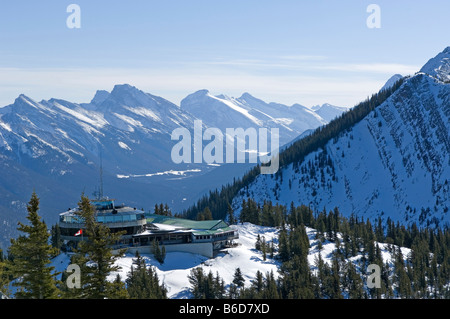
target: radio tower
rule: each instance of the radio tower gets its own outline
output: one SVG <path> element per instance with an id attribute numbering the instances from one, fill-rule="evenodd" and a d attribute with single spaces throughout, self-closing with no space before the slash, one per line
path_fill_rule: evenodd
<path id="1" fill-rule="evenodd" d="M 103 175 L 102 158 L 102 152 L 100 147 L 100 181 L 99 196 L 100 198 L 98 199 L 103 199 Z"/>
<path id="2" fill-rule="evenodd" d="M 97 200 L 103 200 L 104 196 L 103 195 L 103 173 L 102 158 L 102 154 L 101 147 L 99 144 L 98 149 L 99 149 L 100 163 L 100 170 L 99 168 L 100 177 L 99 186 L 98 190 L 94 191 L 93 195 L 95 196 Z"/>

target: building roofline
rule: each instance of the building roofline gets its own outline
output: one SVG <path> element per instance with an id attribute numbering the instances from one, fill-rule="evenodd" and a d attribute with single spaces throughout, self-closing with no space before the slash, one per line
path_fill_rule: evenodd
<path id="1" fill-rule="evenodd" d="M 221 220 L 202 220 L 200 221 L 169 216 L 155 214 L 147 215 L 147 222 L 153 224 L 153 223 L 158 224 L 162 224 L 176 226 L 185 228 L 189 228 L 195 230 L 214 230 L 219 224 L 224 223 L 224 228 L 229 226 L 225 221 Z"/>

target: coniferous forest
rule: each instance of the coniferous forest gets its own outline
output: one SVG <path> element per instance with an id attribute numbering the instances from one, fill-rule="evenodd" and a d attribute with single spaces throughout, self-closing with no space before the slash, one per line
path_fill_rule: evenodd
<path id="1" fill-rule="evenodd" d="M 261 252 L 264 260 L 271 258 L 279 264 L 278 273 L 262 273 L 258 271 L 255 279 L 250 282 L 246 281 L 240 269 L 236 269 L 232 282 L 225 282 L 218 273 L 206 273 L 201 267 L 193 268 L 188 277 L 192 298 L 199 299 L 304 299 L 388 299 L 392 298 L 437 299 L 450 298 L 450 233 L 447 226 L 436 228 L 421 228 L 414 224 L 404 226 L 389 219 L 365 220 L 360 216 L 348 215 L 337 208 L 327 211 L 315 211 L 308 206 L 291 203 L 289 207 L 268 201 L 256 202 L 250 198 L 242 201 L 240 216 L 234 216 L 231 204 L 234 197 L 254 180 L 259 173 L 258 165 L 241 178 L 231 184 L 211 192 L 181 214 L 174 215 L 197 220 L 212 219 L 228 219 L 230 224 L 247 223 L 278 228 L 278 239 L 269 243 L 259 236 L 255 244 L 255 249 Z M 94 210 L 86 196 L 82 195 L 79 204 L 79 214 L 86 222 L 86 240 L 79 245 L 72 257 L 72 263 L 80 266 L 81 282 L 70 282 L 68 273 L 57 274 L 50 265 L 52 259 L 59 254 L 61 246 L 58 225 L 52 225 L 50 231 L 39 215 L 39 197 L 33 193 L 27 207 L 29 225 L 19 223 L 18 229 L 22 235 L 12 240 L 8 252 L 0 252 L 0 291 L 3 296 L 26 299 L 54 299 L 58 298 L 79 299 L 167 299 L 167 289 L 160 281 L 155 269 L 146 265 L 141 256 L 136 255 L 130 272 L 124 281 L 118 277 L 113 281 L 106 280 L 109 275 L 118 269 L 114 264 L 123 252 L 113 253 L 111 245 L 118 240 L 120 233 L 111 233 L 107 227 L 95 221 Z M 402 84 L 402 79 L 390 88 L 379 92 L 333 121 L 329 125 L 319 128 L 280 153 L 280 167 L 292 164 L 299 165 L 309 153 L 324 147 L 327 142 L 337 137 L 362 119 L 384 101 Z M 375 265 L 379 271 L 376 286 L 369 285 L 368 270 Z M 173 215 L 168 205 L 155 205 L 155 214 Z M 323 246 L 331 242 L 335 248 L 329 256 L 321 256 Z M 158 262 L 163 263 L 165 253 L 159 246 L 154 249 Z M 312 248 L 319 252 L 313 263 L 308 258 Z M 16 288 L 14 295 L 10 290 L 11 285 Z"/>
<path id="2" fill-rule="evenodd" d="M 50 261 L 60 253 L 61 242 L 58 235 L 58 226 L 52 226 L 50 232 L 45 223 L 38 214 L 39 206 L 39 199 L 34 192 L 27 208 L 29 225 L 19 224 L 18 230 L 24 233 L 16 239 L 11 239 L 11 244 L 7 255 L 0 253 L 0 291 L 3 296 L 21 299 L 127 299 L 131 298 L 156 299 L 166 299 L 166 289 L 160 282 L 154 268 L 145 265 L 138 254 L 125 281 L 118 277 L 112 282 L 107 277 L 113 272 L 119 269 L 114 262 L 123 255 L 124 251 L 114 252 L 112 246 L 120 239 L 121 232 L 112 233 L 109 228 L 95 220 L 95 209 L 88 197 L 82 195 L 78 204 L 79 208 L 78 214 L 85 222 L 85 234 L 86 240 L 81 241 L 71 257 L 71 265 L 77 265 L 74 269 L 61 273 L 57 273 Z M 76 273 L 81 276 L 71 279 L 71 275 Z M 16 291 L 14 295 L 10 290 L 11 285 Z"/>
<path id="3" fill-rule="evenodd" d="M 264 238 L 258 236 L 254 248 L 260 252 L 264 260 L 271 259 L 279 262 L 278 273 L 257 271 L 255 280 L 245 281 L 240 268 L 236 268 L 232 282 L 225 282 L 218 273 L 206 273 L 201 267 L 193 268 L 188 276 L 192 298 L 199 299 L 412 299 L 450 299 L 450 233 L 448 229 L 422 229 L 413 224 L 407 227 L 388 219 L 384 221 L 380 218 L 374 223 L 356 216 L 344 217 L 337 208 L 329 211 L 314 211 L 306 205 L 295 206 L 292 202 L 288 207 L 267 201 L 261 204 L 250 199 L 242 202 L 242 211 L 239 218 L 234 218 L 235 223 L 247 223 L 278 228 L 277 241 L 266 242 Z M 57 230 L 55 225 L 50 232 L 38 214 L 39 199 L 34 192 L 28 206 L 29 225 L 19 224 L 19 230 L 24 234 L 11 241 L 11 246 L 7 254 L 0 254 L 0 290 L 3 295 L 20 299 L 167 299 L 167 289 L 160 281 L 154 267 L 148 266 L 139 254 L 135 256 L 132 267 L 125 280 L 118 277 L 113 281 L 107 279 L 108 275 L 118 269 L 114 264 L 123 252 L 113 253 L 111 245 L 120 233 L 110 233 L 108 228 L 92 219 L 94 209 L 84 195 L 79 202 L 80 214 L 87 222 L 86 232 L 87 240 L 82 242 L 72 256 L 72 263 L 80 265 L 82 277 L 78 284 L 70 280 L 66 272 L 58 275 L 50 265 L 51 259 L 59 254 Z M 323 245 L 331 243 L 336 247 L 326 261 L 319 252 L 312 264 L 307 258 L 312 248 L 320 252 Z M 368 268 L 376 265 L 379 270 L 378 286 L 370 286 Z M 11 282 L 16 291 L 14 296 L 9 290 Z M 404 255 L 405 247 L 410 252 Z M 391 257 L 386 262 L 386 253 Z"/>
<path id="4" fill-rule="evenodd" d="M 337 138 L 361 120 L 385 101 L 402 85 L 407 77 L 404 77 L 396 82 L 394 85 L 373 95 L 338 117 L 326 125 L 318 128 L 311 134 L 297 141 L 279 153 L 279 167 L 281 168 L 293 163 L 294 168 L 298 168 L 307 155 L 321 148 L 323 149 L 328 141 Z M 208 206 L 214 219 L 225 219 L 228 204 L 232 202 L 234 197 L 243 189 L 250 185 L 260 173 L 260 166 L 258 165 L 251 169 L 241 178 L 235 179 L 233 183 L 224 186 L 220 189 L 211 190 L 208 194 L 204 196 L 193 205 L 183 212 L 184 217 L 193 219 Z M 281 169 L 274 175 L 277 179 L 281 173 Z"/>
<path id="5" fill-rule="evenodd" d="M 356 216 L 344 217 L 337 208 L 328 212 L 324 211 L 314 212 L 310 207 L 303 205 L 295 207 L 293 203 L 288 207 L 265 201 L 262 206 L 250 199 L 242 203 L 241 221 L 280 228 L 276 256 L 281 262 L 279 279 L 276 281 L 277 293 L 280 298 L 410 298 L 450 298 L 450 233 L 448 228 L 431 230 L 427 228 L 419 229 L 416 224 L 406 227 L 389 219 L 383 222 L 380 217 L 375 224 Z M 308 252 L 311 247 L 306 231 L 306 227 L 315 229 L 315 238 L 319 239 L 319 250 L 322 242 L 333 242 L 336 247 L 332 257 L 332 264 L 329 265 L 319 258 L 314 265 L 309 265 L 307 260 Z M 380 288 L 367 288 L 367 266 L 377 264 L 381 269 Z M 393 258 L 393 264 L 383 263 L 380 244 L 386 244 L 388 251 Z M 267 289 L 273 291 L 270 274 L 266 274 L 262 292 L 255 297 L 264 297 Z M 404 257 L 401 248 L 409 248 L 411 253 Z M 349 262 L 358 255 L 362 256 L 356 263 Z M 254 296 L 248 293 L 245 297 Z M 266 249 L 270 251 L 269 245 Z"/>

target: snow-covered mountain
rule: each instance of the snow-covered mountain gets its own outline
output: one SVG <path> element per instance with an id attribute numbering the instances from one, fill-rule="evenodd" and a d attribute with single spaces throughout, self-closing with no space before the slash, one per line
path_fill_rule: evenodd
<path id="1" fill-rule="evenodd" d="M 258 128 L 262 127 L 271 128 L 279 128 L 280 142 L 280 146 L 287 143 L 305 131 L 328 123 L 328 121 L 308 108 L 298 104 L 289 106 L 272 102 L 268 103 L 254 97 L 248 93 L 244 93 L 240 98 L 234 98 L 223 95 L 214 96 L 207 90 L 200 90 L 188 96 L 182 100 L 180 105 L 182 109 L 187 111 L 198 118 L 200 118 L 210 126 L 220 128 L 224 133 L 227 128 L 241 127 L 245 129 L 251 127 Z"/>
<path id="2" fill-rule="evenodd" d="M 395 74 L 387 80 L 387 81 L 380 90 L 385 90 L 390 88 L 398 81 L 404 77 L 400 74 Z"/>
<path id="3" fill-rule="evenodd" d="M 349 110 L 347 109 L 349 108 L 336 106 L 326 103 L 325 104 L 313 106 L 311 109 L 326 121 L 329 122 L 331 121 L 345 112 Z"/>
<path id="4" fill-rule="evenodd" d="M 290 164 L 282 168 L 277 175 L 261 175 L 234 199 L 234 205 L 238 210 L 243 198 L 251 197 L 257 201 L 270 200 L 288 205 L 292 203 L 310 205 L 316 209 L 339 207 L 342 214 L 346 215 L 355 214 L 367 218 L 388 217 L 406 224 L 412 222 L 425 226 L 430 224 L 441 226 L 450 222 L 450 85 L 447 81 L 450 76 L 448 65 L 450 54 L 450 47 L 445 50 L 432 59 L 415 75 L 406 79 L 398 89 L 385 101 L 355 125 L 344 131 L 336 138 L 329 140 L 324 148 L 311 153 L 298 165 Z"/>
<path id="5" fill-rule="evenodd" d="M 2 241 L 8 242 L 18 220 L 23 220 L 26 213 L 26 205 L 34 189 L 41 199 L 41 213 L 49 224 L 56 222 L 57 213 L 77 204 L 82 192 L 90 195 L 100 187 L 100 163 L 102 164 L 104 190 L 105 194 L 130 205 L 151 209 L 155 203 L 168 203 L 172 209 L 178 211 L 190 205 L 208 191 L 232 182 L 234 177 L 242 176 L 254 163 L 210 165 L 204 163 L 187 163 L 175 164 L 171 158 L 172 147 L 178 142 L 171 139 L 172 131 L 183 126 L 193 133 L 194 121 L 201 118 L 204 127 L 230 128 L 267 127 L 280 127 L 280 145 L 294 139 L 305 130 L 315 128 L 326 123 L 319 115 L 297 104 L 291 107 L 273 103 L 268 104 L 247 94 L 238 99 L 222 96 L 214 97 L 206 91 L 200 91 L 189 96 L 184 100 L 181 107 L 163 98 L 149 94 L 127 84 L 115 85 L 111 92 L 100 89 L 89 103 L 74 103 L 59 99 L 36 101 L 22 94 L 13 103 L 0 109 L 0 165 L 2 172 L 0 179 L 0 220 Z"/>
<path id="6" fill-rule="evenodd" d="M 106 194 L 127 202 L 134 206 L 152 207 L 156 201 L 165 202 L 173 188 L 159 184 L 157 178 L 150 181 L 132 180 L 117 177 L 118 175 L 155 173 L 173 170 L 174 166 L 170 162 L 171 147 L 170 132 L 181 125 L 188 127 L 193 126 L 193 118 L 174 104 L 161 98 L 150 95 L 128 85 L 118 85 L 110 92 L 98 92 L 90 104 L 77 104 L 62 100 L 54 99 L 38 102 L 24 95 L 20 95 L 13 104 L 0 109 L 0 163 L 2 170 L 0 181 L 0 222 L 6 228 L 15 227 L 17 221 L 23 219 L 26 212 L 25 207 L 34 189 L 41 199 L 41 213 L 48 223 L 55 223 L 58 212 L 76 204 L 82 192 L 90 195 L 100 186 L 99 175 L 100 157 L 102 158 L 104 187 Z M 10 229 L 1 232 L 4 241 L 10 241 Z M 184 172 L 188 166 L 179 165 L 178 171 Z M 183 196 L 187 191 L 180 190 L 179 194 Z M 195 172 L 195 165 L 189 168 Z"/>
<path id="7" fill-rule="evenodd" d="M 422 68 L 419 72 L 425 73 L 435 78 L 440 81 L 445 82 L 450 81 L 450 46 L 449 46 L 435 57 L 429 60 Z"/>

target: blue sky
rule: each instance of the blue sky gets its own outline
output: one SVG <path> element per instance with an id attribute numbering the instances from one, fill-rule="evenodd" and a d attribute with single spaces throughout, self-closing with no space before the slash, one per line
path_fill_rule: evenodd
<path id="1" fill-rule="evenodd" d="M 225 1 L 201 0 L 174 0 L 86 1 L 76 0 L 30 1 L 17 0 L 0 3 L 0 105 L 10 105 L 19 94 L 23 93 L 37 100 L 55 97 L 77 102 L 89 102 L 97 89 L 111 90 L 115 84 L 129 83 L 147 92 L 158 95 L 178 104 L 183 97 L 200 89 L 208 89 L 214 94 L 225 94 L 237 97 L 246 92 L 269 102 L 273 101 L 289 104 L 299 103 L 308 106 L 327 102 L 335 105 L 352 106 L 378 90 L 390 76 L 396 73 L 411 74 L 450 44 L 448 40 L 450 1 L 376 0 L 309 1 L 289 0 L 272 1 L 262 0 L 229 0 Z M 68 29 L 66 7 L 73 2 L 81 8 L 81 29 Z M 370 29 L 365 22 L 370 14 L 365 10 L 372 2 L 381 8 L 381 29 Z"/>

